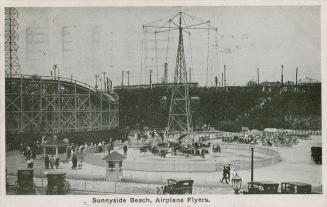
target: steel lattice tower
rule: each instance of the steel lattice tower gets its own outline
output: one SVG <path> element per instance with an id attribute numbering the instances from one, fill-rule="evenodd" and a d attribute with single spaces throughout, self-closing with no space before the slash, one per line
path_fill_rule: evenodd
<path id="1" fill-rule="evenodd" d="M 169 33 L 173 31 L 179 31 L 179 36 L 176 59 L 176 63 L 174 75 L 174 83 L 172 89 L 168 122 L 168 131 L 181 131 L 188 132 L 193 130 L 189 90 L 188 76 L 186 68 L 186 63 L 184 50 L 183 33 L 189 34 L 190 46 L 190 52 L 191 66 L 193 69 L 191 42 L 191 30 L 204 30 L 208 31 L 207 60 L 207 73 L 208 75 L 209 62 L 208 64 L 209 56 L 209 38 L 210 30 L 216 31 L 216 51 L 218 51 L 217 36 L 217 27 L 210 27 L 210 21 L 206 21 L 184 12 L 179 12 L 171 16 L 167 22 L 164 17 L 143 26 L 142 53 L 141 64 L 141 74 L 143 67 L 144 34 L 154 29 L 155 51 L 155 55 L 157 67 L 158 68 L 157 60 L 158 56 L 157 35 L 161 33 L 168 34 L 167 46 L 165 47 L 166 53 L 166 61 L 164 64 L 164 81 L 167 82 L 167 64 L 167 57 L 170 37 Z M 186 21 L 187 18 L 190 21 Z M 178 18 L 179 22 L 176 21 Z"/>
<path id="2" fill-rule="evenodd" d="M 179 16 L 179 37 L 177 53 L 176 59 L 176 63 L 174 77 L 174 85 L 172 89 L 169 118 L 168 121 L 168 131 L 192 131 L 192 119 L 190 107 L 190 100 L 187 76 L 185 56 L 184 54 L 183 35 L 182 18 L 182 14 L 180 11 Z"/>
<path id="3" fill-rule="evenodd" d="M 13 73 L 17 73 L 16 74 L 21 72 L 19 60 L 17 55 L 18 47 L 19 49 L 17 42 L 19 37 L 17 32 L 18 26 L 17 17 L 18 19 L 18 12 L 16 8 L 6 8 L 5 11 L 5 65 L 6 73 L 11 77 Z"/>

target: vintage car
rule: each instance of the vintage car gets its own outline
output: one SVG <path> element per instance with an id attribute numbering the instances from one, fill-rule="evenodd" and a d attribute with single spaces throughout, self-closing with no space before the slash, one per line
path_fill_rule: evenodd
<path id="1" fill-rule="evenodd" d="M 17 194 L 34 194 L 35 192 L 35 186 L 33 178 L 33 170 L 31 169 L 21 169 L 17 171 L 16 191 Z"/>
<path id="2" fill-rule="evenodd" d="M 312 185 L 310 184 L 305 183 L 301 182 L 282 182 L 281 185 L 281 193 L 284 194 L 311 194 L 312 192 Z"/>
<path id="3" fill-rule="evenodd" d="M 269 181 L 254 181 L 252 182 L 248 182 L 248 194 L 277 194 L 278 192 L 279 183 L 277 183 Z"/>
<path id="4" fill-rule="evenodd" d="M 220 153 L 221 152 L 221 148 L 219 144 L 214 144 L 212 147 L 212 151 L 215 153 Z"/>
<path id="5" fill-rule="evenodd" d="M 168 152 L 168 150 L 164 148 L 161 148 L 159 151 L 159 153 L 160 157 L 161 157 L 165 158 Z"/>
<path id="6" fill-rule="evenodd" d="M 141 153 L 144 152 L 145 153 L 150 150 L 150 146 L 146 145 L 144 146 L 143 146 L 139 148 Z"/>
<path id="7" fill-rule="evenodd" d="M 52 172 L 47 174 L 48 186 L 47 184 L 46 194 L 51 195 L 51 194 L 56 195 L 63 195 L 68 193 L 69 189 L 69 183 L 70 182 L 66 181 L 65 173 L 57 172 Z"/>
<path id="8" fill-rule="evenodd" d="M 150 150 L 152 154 L 157 155 L 159 152 L 159 148 L 155 146 L 153 147 L 151 147 Z"/>
<path id="9" fill-rule="evenodd" d="M 320 146 L 313 146 L 315 147 L 311 147 L 311 156 L 312 160 L 313 160 L 318 164 L 322 164 L 322 147 Z"/>
<path id="10" fill-rule="evenodd" d="M 162 187 L 162 193 L 165 194 L 192 194 L 192 190 L 193 182 L 195 181 L 191 180 L 185 180 L 167 179 L 167 184 Z"/>

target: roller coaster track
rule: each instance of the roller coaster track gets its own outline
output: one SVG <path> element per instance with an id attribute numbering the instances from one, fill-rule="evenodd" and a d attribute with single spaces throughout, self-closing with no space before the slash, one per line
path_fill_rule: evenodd
<path id="1" fill-rule="evenodd" d="M 11 77 L 6 77 L 5 82 L 6 125 L 6 131 L 15 133 L 24 132 L 75 132 L 111 129 L 117 127 L 119 122 L 118 117 L 118 107 L 119 99 L 117 94 L 111 91 L 104 91 L 98 90 L 84 83 L 75 80 L 60 77 L 29 75 L 14 75 Z"/>

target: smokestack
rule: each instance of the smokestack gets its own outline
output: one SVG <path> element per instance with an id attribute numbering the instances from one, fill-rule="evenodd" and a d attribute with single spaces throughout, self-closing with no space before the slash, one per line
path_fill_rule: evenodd
<path id="1" fill-rule="evenodd" d="M 283 65 L 281 65 L 281 84 L 283 87 Z"/>
<path id="2" fill-rule="evenodd" d="M 296 91 L 297 89 L 297 84 L 298 80 L 297 82 L 298 78 L 298 67 L 296 67 Z"/>
<path id="3" fill-rule="evenodd" d="M 54 79 L 56 79 L 56 74 L 57 64 L 53 65 Z"/>
<path id="4" fill-rule="evenodd" d="M 168 82 L 168 63 L 164 63 L 164 77 L 163 82 L 166 83 Z"/>
<path id="5" fill-rule="evenodd" d="M 257 68 L 257 81 L 258 87 L 260 85 L 259 74 L 259 68 Z"/>
<path id="6" fill-rule="evenodd" d="M 122 77 L 121 86 L 123 89 L 124 83 L 124 70 L 122 70 Z"/>
<path id="7" fill-rule="evenodd" d="M 130 74 L 130 71 L 126 71 L 128 79 L 128 87 L 130 84 L 129 78 Z"/>
<path id="8" fill-rule="evenodd" d="M 222 72 L 221 75 L 222 80 L 221 81 L 222 87 L 224 87 L 224 84 L 223 86 L 224 82 L 223 83 L 224 74 Z"/>
<path id="9" fill-rule="evenodd" d="M 149 72 L 150 80 L 149 78 L 150 82 L 150 86 L 152 89 L 152 70 L 150 68 Z"/>
<path id="10" fill-rule="evenodd" d="M 224 64 L 224 87 L 226 87 L 226 66 Z"/>
<path id="11" fill-rule="evenodd" d="M 97 90 L 98 86 L 98 75 L 96 74 L 95 76 L 96 80 L 95 87 Z"/>

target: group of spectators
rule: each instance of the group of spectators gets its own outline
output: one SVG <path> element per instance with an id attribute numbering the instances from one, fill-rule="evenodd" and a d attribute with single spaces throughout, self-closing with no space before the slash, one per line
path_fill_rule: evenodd
<path id="1" fill-rule="evenodd" d="M 33 168 L 34 164 L 34 159 L 35 161 L 36 156 L 40 151 L 40 145 L 38 141 L 30 145 L 24 144 L 26 143 L 21 143 L 20 146 L 20 153 L 23 154 L 27 162 L 27 167 L 29 168 Z"/>
<path id="2" fill-rule="evenodd" d="M 52 169 L 53 169 L 55 165 L 56 170 L 57 169 L 59 168 L 60 158 L 56 157 L 58 158 L 54 158 L 54 157 L 53 153 L 49 159 L 49 156 L 47 155 L 46 154 L 44 159 L 45 167 L 46 170 L 51 168 Z"/>

